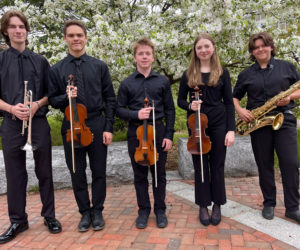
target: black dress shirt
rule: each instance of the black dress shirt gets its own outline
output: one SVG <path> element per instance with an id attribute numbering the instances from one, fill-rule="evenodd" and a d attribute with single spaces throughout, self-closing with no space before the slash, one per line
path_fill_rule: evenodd
<path id="1" fill-rule="evenodd" d="M 207 114 L 208 120 L 208 126 L 214 125 L 220 122 L 226 122 L 227 131 L 234 131 L 235 127 L 234 108 L 232 96 L 232 90 L 229 72 L 228 72 L 226 68 L 223 68 L 223 72 L 216 87 L 208 86 L 209 79 L 210 73 L 202 73 L 202 81 L 204 84 L 202 87 L 200 84 L 199 88 L 203 94 L 199 97 L 203 102 L 201 105 L 201 113 Z M 183 109 L 187 110 L 187 115 L 190 115 L 195 112 L 189 108 L 193 100 L 195 100 L 194 93 L 194 89 L 189 87 L 186 72 L 184 73 L 181 80 L 179 92 L 178 97 L 178 106 Z M 226 121 L 219 121 L 223 116 L 224 112 L 226 112 Z M 187 100 L 187 96 L 189 93 L 189 103 Z"/>
<path id="2" fill-rule="evenodd" d="M 24 81 L 28 81 L 27 90 L 31 90 L 33 95 L 33 101 L 36 101 L 48 95 L 48 90 L 49 80 L 48 76 L 50 67 L 48 62 L 43 56 L 36 54 L 32 52 L 27 49 L 21 53 L 17 50 L 11 47 L 10 48 L 0 53 L 0 99 L 1 99 L 9 104 L 14 105 L 20 103 L 24 103 Z M 48 106 L 43 106 L 36 112 L 35 116 L 38 117 L 45 116 L 48 111 Z"/>
<path id="3" fill-rule="evenodd" d="M 277 60 L 271 57 L 266 69 L 261 69 L 257 61 L 252 65 L 248 68 L 244 70 L 239 74 L 238 79 L 233 92 L 233 97 L 241 100 L 247 92 L 247 109 L 251 110 L 263 105 L 266 101 L 283 91 L 287 90 L 292 84 L 299 80 L 299 75 L 294 65 L 288 62 L 280 60 Z M 288 105 L 279 107 L 278 107 L 273 111 L 283 112 L 287 110 L 291 109 L 295 107 L 294 101 L 291 101 Z"/>
<path id="4" fill-rule="evenodd" d="M 138 122 L 138 111 L 144 107 L 144 100 L 147 96 L 151 105 L 153 99 L 154 100 L 155 108 L 155 119 L 158 120 L 165 118 L 166 124 L 166 130 L 164 138 L 173 139 L 174 128 L 175 118 L 175 111 L 173 99 L 170 84 L 166 77 L 161 75 L 156 72 L 152 70 L 147 78 L 146 78 L 136 70 L 136 71 L 121 83 L 118 93 L 117 104 L 117 115 L 123 119 L 128 120 L 132 122 Z M 150 114 L 149 121 L 152 121 L 152 111 Z"/>
<path id="5" fill-rule="evenodd" d="M 88 115 L 98 113 L 104 112 L 106 120 L 104 131 L 113 132 L 114 115 L 116 103 L 114 90 L 107 65 L 102 61 L 84 54 L 80 58 L 82 62 L 80 66 L 81 68 L 84 85 L 86 101 L 85 105 L 87 109 Z M 50 78 L 49 101 L 54 108 L 59 108 L 64 113 L 65 108 L 70 104 L 66 93 L 66 87 L 68 84 L 69 74 L 75 76 L 76 70 L 74 60 L 76 58 L 69 54 L 68 56 L 53 66 L 50 71 Z"/>

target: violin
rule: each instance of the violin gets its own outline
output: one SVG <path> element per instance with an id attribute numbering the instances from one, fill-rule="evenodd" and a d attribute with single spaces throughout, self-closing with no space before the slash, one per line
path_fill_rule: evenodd
<path id="1" fill-rule="evenodd" d="M 187 148 L 188 150 L 191 154 L 200 155 L 208 153 L 211 149 L 211 142 L 209 137 L 205 133 L 205 129 L 207 128 L 208 120 L 207 116 L 205 114 L 201 113 L 200 112 L 200 106 L 199 104 L 198 110 L 194 113 L 189 116 L 188 121 L 188 125 L 191 131 L 191 135 L 188 139 Z M 197 86 L 193 89 L 195 90 L 195 100 L 200 100 L 199 95 L 200 97 L 200 92 L 201 92 Z"/>
<path id="2" fill-rule="evenodd" d="M 134 157 L 135 161 L 139 164 L 143 166 L 151 166 L 155 164 L 156 164 L 156 160 L 158 159 L 158 154 L 156 148 L 156 147 L 153 142 L 156 141 L 154 137 L 155 133 L 153 126 L 148 124 L 148 122 L 146 118 L 144 121 L 143 119 L 143 124 L 138 127 L 136 131 L 137 138 L 139 142 L 139 146 L 136 149 Z M 145 98 L 144 103 L 144 108 L 150 107 L 149 106 L 149 102 L 148 98 Z M 155 120 L 154 123 L 155 125 Z"/>
<path id="3" fill-rule="evenodd" d="M 85 121 L 87 118 L 87 111 L 86 107 L 82 104 L 76 103 L 76 98 L 70 98 L 69 101 L 69 106 L 66 107 L 65 111 L 65 115 L 67 120 L 70 121 L 70 129 L 67 130 L 67 134 L 66 138 L 67 142 L 72 142 L 70 141 L 76 142 L 78 147 L 83 146 L 87 146 L 91 144 L 93 140 L 93 135 L 89 127 L 86 126 Z M 73 75 L 70 75 L 68 80 L 69 86 L 74 86 L 74 79 Z"/>

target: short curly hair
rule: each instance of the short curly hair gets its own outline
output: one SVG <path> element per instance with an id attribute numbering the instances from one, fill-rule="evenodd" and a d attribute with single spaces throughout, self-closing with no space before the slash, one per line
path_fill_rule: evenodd
<path id="1" fill-rule="evenodd" d="M 276 55 L 276 48 L 274 44 L 273 38 L 272 37 L 269 33 L 265 32 L 259 32 L 261 33 L 254 34 L 250 37 L 248 46 L 248 50 L 250 54 L 250 59 L 253 61 L 255 61 L 255 58 L 252 53 L 255 48 L 255 41 L 259 39 L 262 39 L 265 45 L 265 46 L 269 46 L 272 48 L 271 55 L 274 56 Z"/>

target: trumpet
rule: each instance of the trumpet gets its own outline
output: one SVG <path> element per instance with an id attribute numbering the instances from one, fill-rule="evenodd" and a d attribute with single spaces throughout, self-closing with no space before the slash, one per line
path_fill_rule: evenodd
<path id="1" fill-rule="evenodd" d="M 29 81 L 24 81 L 24 106 L 26 106 L 28 101 L 29 101 L 28 96 L 27 90 L 28 82 Z M 24 136 L 25 132 L 25 130 L 28 126 L 28 122 L 27 120 L 23 120 L 22 129 L 22 136 Z"/>
<path id="2" fill-rule="evenodd" d="M 23 120 L 22 131 L 22 135 L 26 134 L 25 133 L 25 129 L 28 128 L 27 142 L 26 143 L 21 149 L 25 151 L 32 151 L 36 150 L 36 147 L 32 145 L 32 91 L 30 90 L 27 91 L 27 86 L 28 82 L 26 81 L 24 81 L 25 88 L 24 95 L 24 105 L 27 105 L 27 102 L 29 102 L 29 120 L 27 121 Z"/>

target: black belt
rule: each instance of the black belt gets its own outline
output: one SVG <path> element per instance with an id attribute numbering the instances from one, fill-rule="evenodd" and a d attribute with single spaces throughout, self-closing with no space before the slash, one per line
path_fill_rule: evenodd
<path id="1" fill-rule="evenodd" d="M 88 112 L 87 115 L 88 120 L 89 119 L 103 115 L 103 112 L 101 111 L 97 111 L 93 112 Z"/>
<path id="2" fill-rule="evenodd" d="M 295 115 L 294 114 L 292 110 L 287 110 L 283 111 L 271 111 L 268 113 L 266 114 L 270 116 L 272 115 L 276 115 L 280 113 L 287 114 Z"/>
<path id="3" fill-rule="evenodd" d="M 3 117 L 10 118 L 14 117 L 12 115 L 12 114 L 5 112 L 3 113 Z"/>
<path id="4" fill-rule="evenodd" d="M 3 117 L 12 119 L 16 120 L 17 118 L 17 117 L 9 113 L 5 112 L 4 114 L 3 112 Z M 40 116 L 36 116 L 36 115 L 31 119 L 38 118 L 45 118 L 46 116 L 47 115 Z"/>
<path id="5" fill-rule="evenodd" d="M 143 120 L 139 120 L 141 121 L 132 121 L 128 124 L 134 126 L 139 126 L 143 124 Z M 155 123 L 155 125 L 159 125 L 163 124 L 162 120 L 156 120 Z M 153 125 L 153 122 L 151 121 L 146 122 L 151 125 Z"/>

